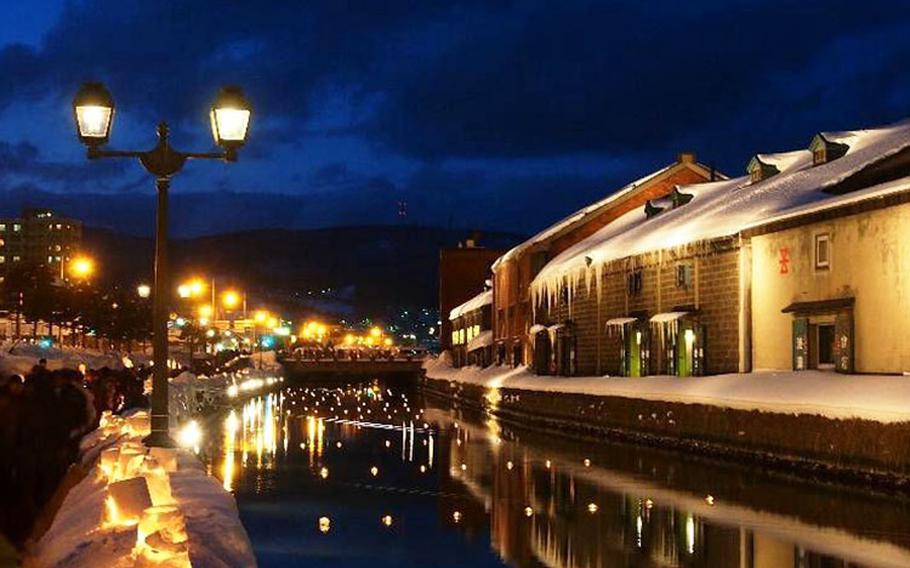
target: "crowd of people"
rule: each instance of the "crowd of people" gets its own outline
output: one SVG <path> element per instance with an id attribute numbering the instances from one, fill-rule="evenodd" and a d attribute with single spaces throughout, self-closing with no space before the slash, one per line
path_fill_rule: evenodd
<path id="1" fill-rule="evenodd" d="M 143 385 L 147 370 L 141 368 L 117 370 L 106 368 L 82 371 L 74 369 L 49 370 L 43 358 L 28 374 L 0 377 L 0 505 L 0 531 L 18 544 L 26 538 L 35 520 L 78 455 L 79 439 L 87 432 L 97 427 L 102 411 L 119 413 L 135 407 L 147 406 Z"/>

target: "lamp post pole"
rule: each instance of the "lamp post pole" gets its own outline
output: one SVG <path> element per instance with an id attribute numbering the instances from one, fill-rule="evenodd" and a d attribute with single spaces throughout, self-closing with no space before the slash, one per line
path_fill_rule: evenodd
<path id="1" fill-rule="evenodd" d="M 111 158 L 137 158 L 145 169 L 155 177 L 157 198 L 152 322 L 153 340 L 153 373 L 151 403 L 151 433 L 143 440 L 147 446 L 170 447 L 176 445 L 169 435 L 168 382 L 168 322 L 170 291 L 168 264 L 168 196 L 171 177 L 182 169 L 188 159 L 215 159 L 233 163 L 237 158 L 237 150 L 245 141 L 251 110 L 241 90 L 233 86 L 221 90 L 211 110 L 212 126 L 215 142 L 223 147 L 223 151 L 198 153 L 176 151 L 170 146 L 168 125 L 164 122 L 158 123 L 158 143 L 153 149 L 146 151 L 129 151 L 105 150 L 100 147 L 108 141 L 114 110 L 113 100 L 106 88 L 98 83 L 86 83 L 77 94 L 73 103 L 79 137 L 87 146 L 88 159 Z"/>

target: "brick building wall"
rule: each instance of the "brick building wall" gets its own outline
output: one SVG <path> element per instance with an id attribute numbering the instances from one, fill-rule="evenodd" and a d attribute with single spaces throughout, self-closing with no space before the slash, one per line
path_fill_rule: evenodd
<path id="1" fill-rule="evenodd" d="M 652 374 L 666 373 L 666 365 L 656 328 L 646 320 L 657 313 L 676 311 L 691 311 L 705 330 L 705 374 L 736 372 L 740 370 L 740 249 L 738 241 L 726 239 L 695 247 L 650 253 L 610 263 L 602 273 L 599 305 L 597 300 L 598 288 L 592 284 L 590 293 L 582 283 L 570 305 L 563 301 L 548 309 L 542 307 L 538 312 L 537 321 L 548 324 L 572 322 L 574 328 L 577 358 L 577 374 L 582 375 L 622 374 L 622 338 L 619 328 L 605 329 L 606 322 L 613 318 L 636 316 L 652 329 L 650 368 Z M 633 295 L 628 294 L 627 275 L 635 269 L 642 272 L 641 292 Z M 690 264 L 692 272 L 691 286 L 677 287 L 677 265 Z"/>
<path id="2" fill-rule="evenodd" d="M 663 197 L 671 193 L 675 186 L 709 181 L 714 176 L 714 172 L 697 163 L 694 154 L 682 153 L 677 162 L 665 171 L 645 181 L 599 211 L 584 217 L 582 221 L 556 232 L 549 238 L 525 247 L 496 267 L 494 286 L 494 338 L 498 343 L 507 345 L 507 361 L 516 364 L 521 362 L 528 363 L 531 346 L 527 333 L 532 321 L 532 312 L 528 290 L 531 282 L 544 263 L 536 263 L 534 257 L 542 255 L 550 259 L 598 231 L 622 215 L 638 207 L 643 207 L 646 201 Z M 520 342 L 524 360 L 518 362 L 510 361 L 511 346 Z M 597 343 L 585 343 L 577 348 L 596 351 Z M 596 320 L 596 301 L 594 307 L 578 305 L 580 309 L 594 310 Z M 586 294 L 580 289 L 577 300 L 582 303 Z"/>
<path id="3" fill-rule="evenodd" d="M 450 311 L 483 291 L 485 281 L 491 278 L 491 264 L 505 252 L 499 249 L 491 249 L 479 247 L 463 247 L 457 248 L 441 249 L 440 254 L 439 277 L 439 295 L 441 328 L 439 337 L 442 350 L 450 349 L 452 326 L 449 317 Z"/>

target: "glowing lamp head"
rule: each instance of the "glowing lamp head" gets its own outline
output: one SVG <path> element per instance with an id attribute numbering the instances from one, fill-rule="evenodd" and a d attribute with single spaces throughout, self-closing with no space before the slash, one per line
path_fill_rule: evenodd
<path id="1" fill-rule="evenodd" d="M 212 105 L 210 116 L 212 131 L 215 143 L 227 149 L 234 149 L 243 145 L 246 139 L 251 115 L 251 108 L 249 103 L 241 89 L 235 86 L 229 86 L 221 89 Z"/>
<path id="2" fill-rule="evenodd" d="M 104 145 L 109 139 L 114 112 L 114 102 L 110 93 L 102 83 L 96 82 L 87 82 L 82 85 L 73 100 L 73 107 L 78 136 L 83 143 L 91 147 Z"/>
<path id="3" fill-rule="evenodd" d="M 70 264 L 70 273 L 74 278 L 85 279 L 92 275 L 94 271 L 94 264 L 93 260 L 87 257 L 81 257 L 81 256 L 73 259 Z"/>
<path id="4" fill-rule="evenodd" d="M 226 291 L 222 297 L 223 304 L 226 308 L 231 309 L 237 306 L 240 302 L 240 297 L 238 293 L 233 291 Z"/>
<path id="5" fill-rule="evenodd" d="M 191 296 L 192 292 L 191 286 L 188 284 L 182 284 L 177 287 L 178 296 L 183 299 L 187 299 Z"/>
<path id="6" fill-rule="evenodd" d="M 259 310 L 255 312 L 254 317 L 255 321 L 260 324 L 266 322 L 269 317 L 269 313 L 263 310 Z"/>
<path id="7" fill-rule="evenodd" d="M 137 287 L 137 293 L 140 298 L 149 298 L 151 293 L 151 287 L 148 285 L 142 284 Z"/>

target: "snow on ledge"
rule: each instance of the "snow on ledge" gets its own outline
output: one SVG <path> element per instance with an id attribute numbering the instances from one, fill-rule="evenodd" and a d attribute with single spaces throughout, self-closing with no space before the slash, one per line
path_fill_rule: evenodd
<path id="1" fill-rule="evenodd" d="M 234 498 L 217 480 L 207 475 L 202 465 L 194 455 L 185 450 L 145 449 L 140 440 L 149 432 L 147 411 L 140 411 L 126 418 L 106 415 L 100 428 L 84 437 L 81 443 L 81 463 L 87 474 L 68 493 L 47 532 L 26 553 L 24 567 L 66 566 L 75 568 L 103 566 L 113 568 L 143 566 L 240 568 L 257 566 L 251 544 L 239 518 Z M 130 516 L 129 510 L 141 510 L 139 517 Z"/>
<path id="2" fill-rule="evenodd" d="M 513 368 L 502 366 L 452 368 L 445 356 L 425 362 L 424 366 L 427 378 L 479 385 L 489 388 L 507 388 L 561 393 L 619 397 L 658 401 L 709 405 L 742 410 L 754 410 L 772 413 L 818 415 L 833 419 L 863 419 L 886 423 L 910 422 L 910 409 L 905 402 L 910 399 L 910 377 L 883 375 L 846 375 L 813 371 L 760 371 L 747 374 L 730 374 L 700 377 L 651 376 L 638 378 L 620 377 L 579 377 L 537 376 L 524 367 Z"/>

